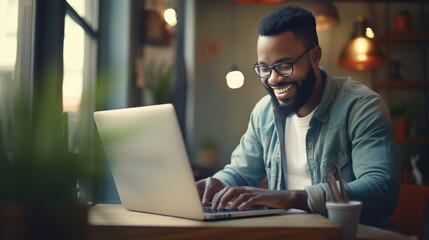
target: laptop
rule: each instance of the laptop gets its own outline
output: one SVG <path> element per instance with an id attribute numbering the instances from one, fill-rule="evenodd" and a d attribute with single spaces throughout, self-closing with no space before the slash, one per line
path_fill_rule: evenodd
<path id="1" fill-rule="evenodd" d="M 285 209 L 273 209 L 265 207 L 256 207 L 242 211 L 227 209 L 219 212 L 201 204 L 191 167 L 174 108 L 172 104 L 163 104 L 140 107 L 95 112 L 94 117 L 100 137 L 123 207 L 128 210 L 200 220 L 206 220 L 274 214 L 284 213 Z"/>

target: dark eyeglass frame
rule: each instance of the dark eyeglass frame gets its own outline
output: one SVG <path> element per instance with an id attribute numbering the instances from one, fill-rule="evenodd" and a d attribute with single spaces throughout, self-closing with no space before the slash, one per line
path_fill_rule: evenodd
<path id="1" fill-rule="evenodd" d="M 257 69 L 260 65 L 257 63 L 256 63 L 252 66 L 252 70 L 255 72 L 258 77 L 262 78 L 267 79 L 271 76 L 273 68 L 280 76 L 281 76 L 285 77 L 290 76 L 293 74 L 293 65 L 295 64 L 305 55 L 312 49 L 315 47 L 313 46 L 310 47 L 304 51 L 304 53 L 299 56 L 296 60 L 291 63 L 290 62 L 288 67 L 292 68 L 291 69 L 291 73 L 289 74 L 281 74 L 277 68 L 278 67 L 284 63 L 277 63 L 270 67 L 269 65 L 268 68 L 270 71 L 268 76 L 267 77 L 263 77 L 259 75 Z"/>

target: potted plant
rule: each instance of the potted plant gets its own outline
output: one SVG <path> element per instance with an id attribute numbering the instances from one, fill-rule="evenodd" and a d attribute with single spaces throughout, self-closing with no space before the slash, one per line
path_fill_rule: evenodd
<path id="1" fill-rule="evenodd" d="M 407 105 L 404 101 L 397 99 L 396 99 L 392 102 L 391 109 L 391 115 L 395 122 L 395 138 L 397 139 L 401 139 L 405 138 L 408 134 L 408 123 L 406 118 L 407 112 Z"/>
<path id="2" fill-rule="evenodd" d="M 408 30 L 410 29 L 411 19 L 411 15 L 408 10 L 403 10 L 395 15 L 394 18 L 394 25 L 396 30 L 403 31 Z"/>
<path id="3" fill-rule="evenodd" d="M 64 128 L 65 123 L 63 114 L 58 109 L 57 94 L 51 90 L 45 89 L 41 95 L 43 99 L 39 101 L 31 101 L 25 97 L 14 100 L 12 112 L 8 112 L 7 119 L 8 124 L 1 123 L 5 118 L 0 119 L 0 234 L 0 239 L 85 239 L 87 234 L 87 204 L 78 199 L 76 189 L 77 177 L 81 170 L 80 157 L 68 151 L 67 139 Z"/>
<path id="4" fill-rule="evenodd" d="M 218 147 L 216 141 L 212 138 L 207 138 L 202 142 L 201 147 L 201 149 L 198 153 L 196 159 L 198 166 L 206 169 L 213 170 L 217 170 L 219 163 L 219 158 Z"/>
<path id="5" fill-rule="evenodd" d="M 392 117 L 395 122 L 395 138 L 398 139 L 402 139 L 408 136 L 409 136 L 410 123 L 417 112 L 416 108 L 417 108 L 418 104 L 411 104 L 401 99 L 397 98 L 392 101 L 391 108 L 391 115 Z"/>
<path id="6" fill-rule="evenodd" d="M 148 82 L 146 86 L 150 91 L 151 97 L 154 104 L 169 103 L 173 100 L 173 93 L 174 95 L 173 86 L 173 76 L 174 64 L 167 65 L 163 62 L 159 63 L 158 66 L 155 66 L 154 62 L 151 62 L 148 67 L 148 74 L 147 76 Z"/>

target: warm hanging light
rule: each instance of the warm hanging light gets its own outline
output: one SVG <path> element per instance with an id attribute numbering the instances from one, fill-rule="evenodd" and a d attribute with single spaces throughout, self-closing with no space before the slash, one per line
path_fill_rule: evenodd
<path id="1" fill-rule="evenodd" d="M 173 27 L 177 24 L 177 15 L 175 10 L 171 8 L 169 8 L 165 10 L 164 13 L 163 12 L 165 22 L 170 26 Z"/>
<path id="2" fill-rule="evenodd" d="M 307 3 L 308 7 L 306 7 L 308 10 L 312 12 L 315 17 L 316 23 L 316 30 L 319 31 L 323 31 L 331 29 L 338 25 L 339 25 L 340 21 L 338 11 L 334 4 L 330 1 L 326 0 L 313 0 L 308 2 Z"/>
<path id="3" fill-rule="evenodd" d="M 350 41 L 346 45 L 340 57 L 340 65 L 345 68 L 356 70 L 364 70 L 373 69 L 384 65 L 386 61 L 379 47 L 372 39 L 374 37 L 374 33 L 363 18 L 364 17 L 359 16 L 355 24 L 355 30 Z"/>
<path id="4" fill-rule="evenodd" d="M 233 89 L 237 89 L 243 86 L 244 82 L 244 75 L 240 72 L 242 71 L 236 70 L 235 69 L 227 73 L 226 78 L 227 84 L 229 88 Z"/>
<path id="5" fill-rule="evenodd" d="M 277 3 L 285 0 L 233 0 L 236 2 L 248 4 L 266 4 Z"/>
<path id="6" fill-rule="evenodd" d="M 244 83 L 244 77 L 243 72 L 239 71 L 237 67 L 233 65 L 232 70 L 228 72 L 226 76 L 226 80 L 227 86 L 231 89 L 237 89 L 242 87 Z M 231 57 L 234 63 L 236 60 L 235 56 L 236 48 L 236 36 L 235 32 L 236 26 L 236 18 L 235 20 L 236 10 L 235 3 L 232 3 L 231 14 L 231 35 L 230 40 L 231 38 L 231 46 L 233 49 Z"/>

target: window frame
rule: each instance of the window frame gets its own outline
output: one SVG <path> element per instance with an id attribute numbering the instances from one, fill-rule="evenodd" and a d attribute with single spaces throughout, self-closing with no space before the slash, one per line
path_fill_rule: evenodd
<path id="1" fill-rule="evenodd" d="M 85 41 L 84 58 L 89 59 L 89 64 L 85 65 L 83 70 L 84 78 L 81 105 L 79 111 L 81 112 L 79 121 L 81 130 L 80 132 L 94 133 L 95 131 L 91 116 L 95 109 L 95 105 L 97 64 L 97 49 L 99 37 L 97 26 L 93 27 L 81 16 L 77 12 L 66 0 L 64 0 L 66 5 L 66 9 L 64 17 L 68 16 L 84 30 L 85 36 Z M 95 189 L 93 176 L 91 174 L 94 170 L 94 158 L 93 147 L 94 137 L 91 133 L 84 137 L 81 133 L 76 135 L 80 144 L 80 154 L 82 154 L 86 157 L 82 163 L 85 171 L 78 176 L 78 185 L 79 197 L 89 202 L 95 202 L 95 196 L 94 189 Z M 98 14 L 99 4 L 98 0 L 94 0 L 94 5 L 97 9 L 95 19 L 98 19 Z M 85 81 L 85 76 L 90 76 L 90 81 Z M 94 25 L 98 25 L 97 21 Z M 92 45 L 91 48 L 87 46 Z"/>
<path id="2" fill-rule="evenodd" d="M 98 31 L 74 10 L 66 0 L 19 0 L 18 44 L 17 59 L 14 73 L 15 77 L 14 106 L 18 106 L 20 102 L 30 103 L 25 113 L 32 122 L 45 106 L 47 98 L 44 94 L 48 89 L 50 94 L 49 107 L 53 107 L 54 115 L 53 131 L 64 143 L 64 148 L 68 149 L 68 124 L 67 113 L 63 112 L 63 95 L 64 53 L 64 37 L 65 19 L 67 15 L 79 25 L 90 39 L 95 42 L 92 50 L 89 69 L 83 71 L 90 71 L 92 88 L 96 86 Z M 79 180 L 80 186 L 84 193 L 78 196 L 90 202 L 93 197 L 93 190 L 91 178 L 92 155 L 90 146 L 81 151 L 87 151 L 83 154 L 90 157 L 84 159 L 84 175 L 76 176 Z M 91 114 L 94 107 L 95 89 L 89 89 L 85 94 L 86 102 L 92 102 L 91 106 L 85 107 L 85 111 L 82 115 L 86 120 L 87 128 L 91 131 L 93 127 L 90 123 Z M 94 7 L 99 8 L 99 1 L 95 0 Z M 94 141 L 92 137 L 87 140 L 90 145 Z M 15 111 L 11 119 L 17 116 Z"/>

